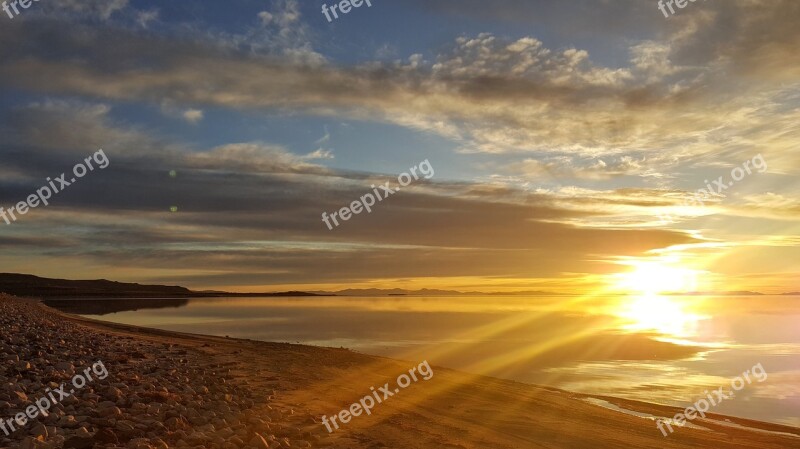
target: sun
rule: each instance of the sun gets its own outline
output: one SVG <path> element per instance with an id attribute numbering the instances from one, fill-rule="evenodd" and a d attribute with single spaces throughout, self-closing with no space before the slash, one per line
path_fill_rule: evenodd
<path id="1" fill-rule="evenodd" d="M 632 271 L 616 275 L 616 287 L 622 290 L 633 293 L 651 295 L 668 292 L 688 292 L 697 290 L 698 271 L 684 268 L 676 267 L 657 262 L 645 262 L 637 261 L 629 264 L 634 267 Z"/>
<path id="2" fill-rule="evenodd" d="M 666 335 L 686 337 L 696 332 L 698 323 L 703 317 L 687 311 L 688 303 L 681 298 L 665 296 L 664 293 L 693 292 L 698 291 L 698 281 L 702 272 L 697 270 L 676 266 L 678 261 L 651 260 L 643 261 L 625 261 L 624 263 L 631 267 L 630 271 L 615 275 L 614 287 L 629 294 L 625 296 L 622 302 L 616 309 L 615 314 L 626 322 L 625 328 L 634 331 L 654 331 Z"/>

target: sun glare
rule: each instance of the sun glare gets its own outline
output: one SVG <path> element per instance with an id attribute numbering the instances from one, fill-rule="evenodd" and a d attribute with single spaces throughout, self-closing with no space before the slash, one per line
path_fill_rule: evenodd
<path id="1" fill-rule="evenodd" d="M 697 330 L 697 324 L 703 317 L 691 313 L 686 309 L 688 302 L 681 299 L 661 295 L 668 292 L 691 292 L 698 291 L 698 282 L 700 271 L 679 267 L 660 261 L 634 261 L 627 264 L 631 267 L 630 271 L 616 275 L 615 288 L 633 295 L 625 298 L 616 311 L 616 315 L 625 320 L 624 329 L 635 331 L 654 331 L 662 334 L 680 337 L 692 336 Z"/>
<path id="2" fill-rule="evenodd" d="M 682 303 L 672 298 L 660 296 L 645 295 L 633 298 L 621 306 L 618 315 L 628 322 L 623 328 L 633 331 L 655 331 L 662 334 L 678 337 L 688 337 L 696 334 L 698 322 L 703 318 L 687 311 Z"/>
<path id="3" fill-rule="evenodd" d="M 616 287 L 629 292 L 648 295 L 653 295 L 666 292 L 688 292 L 697 290 L 697 284 L 698 272 L 694 270 L 669 266 L 656 262 L 635 262 L 632 271 L 617 275 Z"/>

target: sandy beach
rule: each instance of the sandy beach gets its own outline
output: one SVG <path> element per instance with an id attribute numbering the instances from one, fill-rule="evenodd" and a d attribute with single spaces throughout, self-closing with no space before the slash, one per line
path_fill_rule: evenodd
<path id="1" fill-rule="evenodd" d="M 336 414 L 417 365 L 422 361 L 399 361 L 359 354 L 346 350 L 192 335 L 99 322 L 58 312 L 35 301 L 3 296 L 0 300 L 0 352 L 3 358 L 0 419 L 9 420 L 54 388 L 101 360 L 109 375 L 104 379 L 98 378 L 48 410 L 49 417 L 38 417 L 8 436 L 0 432 L 0 447 L 57 448 L 127 447 L 136 449 L 178 447 L 215 448 L 584 448 L 596 447 L 613 448 L 779 448 L 800 447 L 800 429 L 713 415 L 693 421 L 698 428 L 677 428 L 674 434 L 664 438 L 652 420 L 608 409 L 608 404 L 649 415 L 673 416 L 679 409 L 607 398 L 603 408 L 584 395 L 461 373 L 434 366 L 431 379 L 418 381 L 373 408 L 369 416 L 363 413 L 329 434 L 321 419 Z"/>

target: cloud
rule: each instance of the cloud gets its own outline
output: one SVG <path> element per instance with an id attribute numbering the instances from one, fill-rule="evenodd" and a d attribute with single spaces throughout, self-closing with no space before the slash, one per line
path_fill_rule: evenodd
<path id="1" fill-rule="evenodd" d="M 159 9 L 152 9 L 150 10 L 137 12 L 137 21 L 139 25 L 143 28 L 147 29 L 150 23 L 155 21 L 159 19 Z"/>
<path id="2" fill-rule="evenodd" d="M 302 159 L 306 160 L 325 159 L 334 159 L 334 153 L 330 150 L 317 149 L 313 152 L 306 155 L 302 156 Z"/>
<path id="3" fill-rule="evenodd" d="M 248 46 L 254 53 L 263 54 L 279 55 L 296 63 L 311 65 L 319 65 L 325 63 L 325 58 L 315 50 L 310 37 L 312 33 L 307 25 L 303 21 L 298 0 L 274 0 L 269 10 L 258 12 L 259 26 L 240 35 L 227 36 L 234 48 L 244 46 Z"/>
<path id="4" fill-rule="evenodd" d="M 743 148 L 745 139 L 764 149 L 789 145 L 795 127 L 789 122 L 777 124 L 768 146 L 762 138 L 764 127 L 784 105 L 793 85 L 763 90 L 763 83 L 737 62 L 744 54 L 705 32 L 716 24 L 730 22 L 748 35 L 762 30 L 770 20 L 782 23 L 785 19 L 773 7 L 755 18 L 741 15 L 749 10 L 749 3 L 740 1 L 675 19 L 675 31 L 665 32 L 666 38 L 634 41 L 629 47 L 629 64 L 614 68 L 595 63 L 587 50 L 577 48 L 549 49 L 533 35 L 509 40 L 487 33 L 461 37 L 429 61 L 418 54 L 394 63 L 371 62 L 352 67 L 334 66 L 314 54 L 307 27 L 303 24 L 297 2 L 289 0 L 277 3 L 264 30 L 215 42 L 198 37 L 193 41 L 176 42 L 129 32 L 77 27 L 83 39 L 60 36 L 62 58 L 50 58 L 49 42 L 63 31 L 41 22 L 34 30 L 24 24 L 5 33 L 26 36 L 20 49 L 5 49 L 0 79 L 21 88 L 58 94 L 85 95 L 117 100 L 167 101 L 184 111 L 207 105 L 243 110 L 288 109 L 310 114 L 387 122 L 440 135 L 459 142 L 461 153 L 519 153 L 571 157 L 618 158 L 625 154 L 647 165 L 641 169 L 650 172 L 678 160 L 701 158 L 722 146 Z M 758 38 L 771 51 L 760 53 L 771 70 L 781 64 L 788 73 L 794 73 L 793 63 L 774 50 L 793 40 L 773 34 L 773 44 Z M 149 68 L 145 78 L 138 68 L 109 57 L 123 47 L 129 61 L 140 61 Z M 701 65 L 694 54 L 709 48 L 719 52 Z M 256 54 L 231 50 L 245 40 Z M 796 8 L 788 4 L 785 13 L 791 16 Z M 57 80 L 43 74 L 59 72 Z M 262 57 L 259 50 L 266 50 L 270 57 Z M 689 51 L 694 44 L 702 50 Z"/>
<path id="5" fill-rule="evenodd" d="M 243 143 L 229 144 L 214 148 L 209 151 L 192 153 L 185 157 L 185 162 L 190 168 L 219 171 L 229 171 L 241 173 L 307 173 L 324 174 L 329 171 L 325 168 L 307 163 L 308 160 L 325 158 L 326 154 L 317 154 L 313 153 L 303 156 L 296 156 L 280 146 L 254 142 L 252 143 Z"/>
<path id="6" fill-rule="evenodd" d="M 262 25 L 267 26 L 265 25 L 269 25 L 274 19 L 274 15 L 267 11 L 262 11 L 258 13 L 258 17 L 261 21 Z"/>
<path id="7" fill-rule="evenodd" d="M 166 99 L 161 102 L 161 112 L 169 117 L 180 118 L 190 124 L 196 124 L 203 120 L 204 116 L 204 110 L 192 108 L 183 109 L 179 108 L 174 100 Z"/>
<path id="8" fill-rule="evenodd" d="M 324 135 L 316 141 L 315 140 L 315 144 L 320 145 L 326 144 L 330 142 L 331 138 L 330 132 L 329 131 L 327 125 L 325 125 L 324 128 Z"/>
<path id="9" fill-rule="evenodd" d="M 74 158 L 91 150 L 109 144 L 111 148 L 124 147 L 131 147 L 133 152 L 153 151 L 157 148 L 166 149 L 154 139 L 150 139 L 136 129 L 124 129 L 107 126 L 112 106 L 102 103 L 91 103 L 73 100 L 44 99 L 19 108 L 6 110 L 0 124 L 5 144 L 4 151 L 14 156 L 5 161 L 5 165 L 26 164 L 35 156 L 47 150 L 52 150 L 48 160 L 38 161 L 37 166 L 51 167 L 54 162 L 69 158 Z M 67 115 L 70 119 L 64 120 Z"/>
<path id="10" fill-rule="evenodd" d="M 314 142 L 319 148 L 313 152 L 303 157 L 310 160 L 315 159 L 334 159 L 333 149 L 328 148 L 331 140 L 331 135 L 328 129 L 328 125 L 324 125 L 324 135 L 320 138 Z"/>
<path id="11" fill-rule="evenodd" d="M 730 215 L 736 215 L 746 217 L 758 217 L 767 218 L 775 220 L 796 220 L 800 219 L 800 201 L 795 198 L 791 198 L 774 192 L 768 192 L 759 194 L 748 194 L 743 196 L 742 201 L 727 208 L 724 212 Z"/>
<path id="12" fill-rule="evenodd" d="M 94 16 L 106 21 L 115 13 L 124 9 L 128 6 L 128 0 L 53 0 L 53 8 L 60 9 L 74 13 L 87 16 Z"/>
<path id="13" fill-rule="evenodd" d="M 474 38 L 459 37 L 456 41 L 456 46 L 451 54 L 441 55 L 432 67 L 432 76 L 445 80 L 462 80 L 470 82 L 503 78 L 517 79 L 521 82 L 538 83 L 564 88 L 563 94 L 584 88 L 599 86 L 609 87 L 620 86 L 632 77 L 629 71 L 623 69 L 613 70 L 592 65 L 589 60 L 588 52 L 571 48 L 557 53 L 544 47 L 541 42 L 529 36 L 513 42 L 505 42 L 488 33 L 483 33 Z M 467 89 L 487 88 L 485 93 L 495 93 L 488 89 L 491 85 L 485 82 L 480 85 L 466 85 Z"/>
<path id="14" fill-rule="evenodd" d="M 622 176 L 646 176 L 642 165 L 645 160 L 637 160 L 629 156 L 625 156 L 606 158 L 579 159 L 574 157 L 563 156 L 540 160 L 529 158 L 524 160 L 520 163 L 511 164 L 506 171 L 521 174 L 528 178 L 544 180 L 577 179 L 586 179 L 605 180 Z"/>
<path id="15" fill-rule="evenodd" d="M 423 182 L 384 202 L 372 214 L 364 215 L 331 233 L 320 220 L 321 212 L 336 210 L 371 190 L 370 184 L 389 179 L 380 174 L 340 172 L 308 162 L 325 154 L 294 155 L 281 146 L 256 142 L 227 144 L 201 151 L 134 128 L 126 128 L 112 120 L 105 105 L 48 102 L 6 115 L 1 126 L 11 125 L 30 112 L 47 119 L 47 127 L 19 127 L 13 140 L 0 143 L 0 156 L 15 163 L 4 168 L 20 176 L 0 179 L 0 204 L 16 203 L 40 185 L 45 174 L 60 173 L 93 151 L 99 139 L 123 139 L 101 144 L 112 163 L 104 170 L 94 172 L 51 201 L 51 207 L 35 209 L 14 226 L 15 236 L 5 257 L 24 252 L 28 261 L 65 257 L 83 260 L 85 264 L 129 269 L 128 276 L 160 268 L 165 275 L 178 266 L 182 272 L 248 273 L 242 283 L 361 282 L 383 277 L 468 276 L 560 276 L 564 273 L 592 272 L 603 269 L 594 260 L 597 254 L 639 254 L 650 249 L 695 241 L 685 233 L 663 230 L 625 230 L 583 229 L 556 222 L 587 214 L 582 210 L 559 207 L 546 195 L 524 194 L 513 200 L 503 191 L 482 190 L 474 183 Z M 70 245 L 58 248 L 33 238 L 56 226 Z M 61 142 L 71 139 L 76 148 L 60 154 Z M 169 177 L 169 170 L 177 170 L 179 177 Z M 175 204 L 180 212 L 167 212 Z M 25 158 L 17 151 L 24 146 Z"/>
<path id="16" fill-rule="evenodd" d="M 201 120 L 195 111 L 206 105 L 242 110 L 289 109 L 303 113 L 387 122 L 459 141 L 461 153 L 521 153 L 534 155 L 533 159 L 592 157 L 606 162 L 626 155 L 641 163 L 640 172 L 656 176 L 679 161 L 700 160 L 726 146 L 730 155 L 752 143 L 756 150 L 791 146 L 796 129 L 791 120 L 775 124 L 774 114 L 783 108 L 791 85 L 755 94 L 761 83 L 739 81 L 735 73 L 724 69 L 732 64 L 722 56 L 706 68 L 691 63 L 681 49 L 695 41 L 702 28 L 695 27 L 666 41 L 644 40 L 631 45 L 629 66 L 613 68 L 595 64 L 587 51 L 577 48 L 551 49 L 532 36 L 507 41 L 491 34 L 461 37 L 429 62 L 417 54 L 404 62 L 363 64 L 355 67 L 340 67 L 324 64 L 324 58 L 294 57 L 312 48 L 295 2 L 287 1 L 274 8 L 266 34 L 252 35 L 250 43 L 271 42 L 270 59 L 230 50 L 236 39 L 219 42 L 203 40 L 175 42 L 128 32 L 76 27 L 84 38 L 77 40 L 67 34 L 58 38 L 64 57 L 51 58 L 50 41 L 62 31 L 43 22 L 34 30 L 24 25 L 7 33 L 26 36 L 20 49 L 5 49 L 0 79 L 21 88 L 54 94 L 85 95 L 115 100 L 167 103 L 190 122 Z M 148 75 L 114 57 L 123 47 L 128 59 L 147 64 Z M 774 126 L 770 135 L 764 135 L 768 122 Z M 43 74 L 59 72 L 57 80 Z M 738 94 L 732 95 L 728 86 L 736 86 Z M 92 63 L 75 64 L 76 59 Z"/>
<path id="17" fill-rule="evenodd" d="M 185 120 L 190 123 L 195 124 L 202 120 L 204 116 L 203 111 L 198 109 L 188 109 L 181 114 Z"/>

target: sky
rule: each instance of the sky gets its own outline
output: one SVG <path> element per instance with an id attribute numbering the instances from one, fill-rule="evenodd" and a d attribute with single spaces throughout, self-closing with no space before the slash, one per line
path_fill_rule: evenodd
<path id="1" fill-rule="evenodd" d="M 16 15 L 0 13 L 0 204 L 8 210 L 59 176 L 102 149 L 109 166 L 95 169 L 8 225 L 0 220 L 0 271 L 73 279 L 104 279 L 237 291 L 321 290 L 347 288 L 440 288 L 467 291 L 543 291 L 567 293 L 645 289 L 655 281 L 665 291 L 800 291 L 800 182 L 800 112 L 799 3 L 794 0 L 738 0 L 695 2 L 666 18 L 653 0 L 494 0 L 374 0 L 328 22 L 319 0 L 157 2 L 130 0 L 40 0 Z M 321 219 L 425 161 L 436 174 L 419 180 L 331 230 Z"/>

